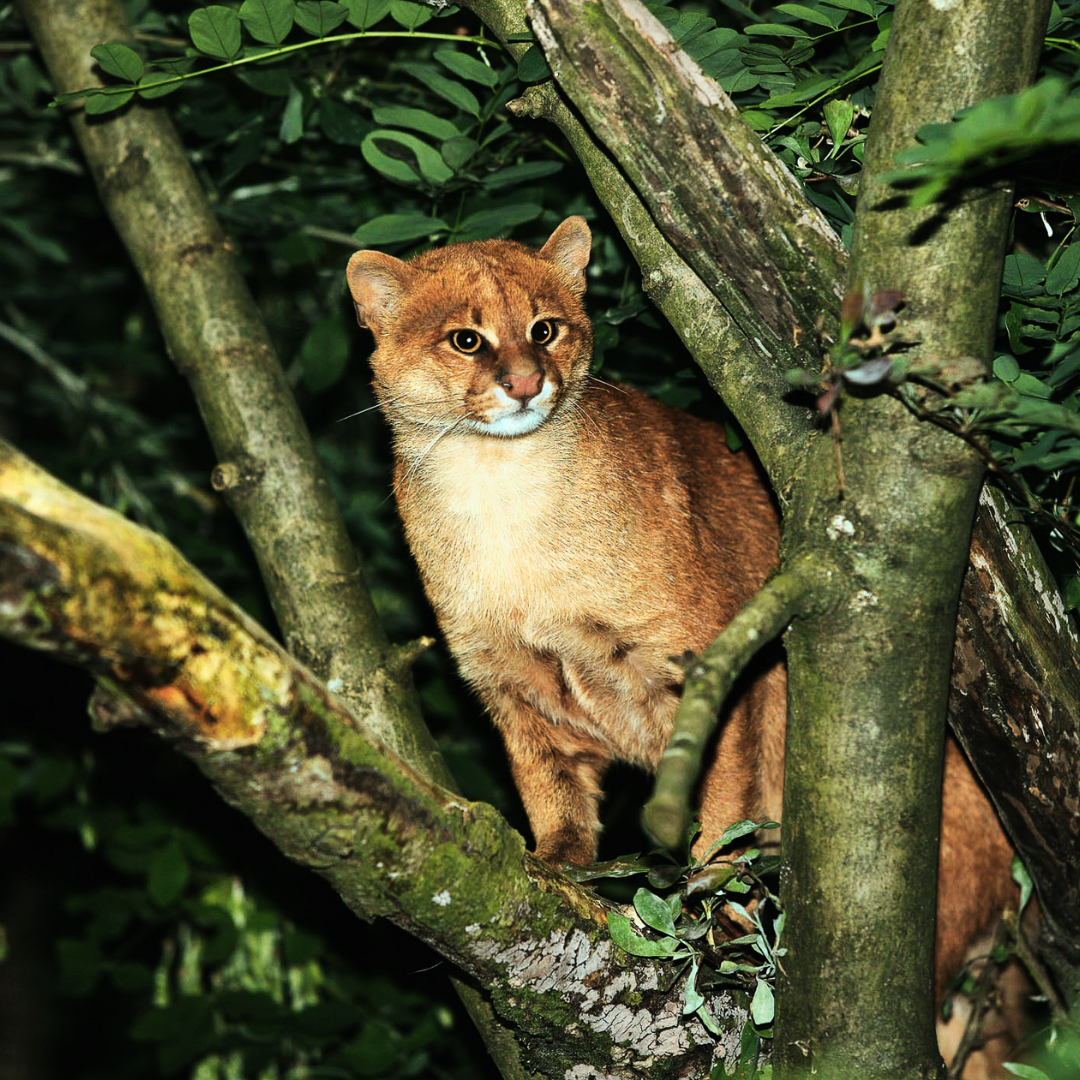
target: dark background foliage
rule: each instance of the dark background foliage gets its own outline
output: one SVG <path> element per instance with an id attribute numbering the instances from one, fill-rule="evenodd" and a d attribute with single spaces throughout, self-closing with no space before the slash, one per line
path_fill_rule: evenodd
<path id="1" fill-rule="evenodd" d="M 567 214 L 584 214 L 595 231 L 588 297 L 597 330 L 597 374 L 637 384 L 673 404 L 725 418 L 679 342 L 644 300 L 635 266 L 555 130 L 510 116 L 504 105 L 547 71 L 535 52 L 518 68 L 466 12 L 404 0 L 230 4 L 242 18 L 187 0 L 125 0 L 137 34 L 124 51 L 98 56 L 116 89 L 141 78 L 150 106 L 170 110 L 255 292 L 360 552 L 380 613 L 395 640 L 435 631 L 393 512 L 388 439 L 368 386 L 366 333 L 357 329 L 343 285 L 343 264 L 359 245 L 408 255 L 433 243 L 501 235 L 539 244 Z M 84 715 L 90 680 L 3 644 L 4 699 L 0 732 L 0 912 L 8 956 L 0 968 L 0 1077 L 130 1077 L 198 1071 L 198 1076 L 479 1077 L 490 1067 L 432 952 L 396 930 L 359 924 L 329 890 L 285 863 L 251 827 L 224 809 L 182 759 L 140 734 L 93 735 Z M 265 625 L 273 621 L 240 530 L 208 483 L 214 461 L 187 385 L 167 359 L 151 308 L 103 211 L 33 47 L 10 5 L 0 19 L 0 433 L 76 488 L 163 534 Z M 652 7 L 680 42 L 728 90 L 846 238 L 876 76 L 892 12 L 882 0 L 812 0 L 805 4 L 726 3 Z M 1018 505 L 1035 515 L 1072 601 L 1078 599 L 1072 497 L 1080 434 L 1076 374 L 1080 366 L 1080 244 L 1070 247 L 1077 205 L 1060 168 L 1028 177 L 1006 276 L 997 375 L 1026 401 L 1060 406 L 1058 415 L 961 412 L 956 423 L 981 436 L 1009 473 Z M 495 738 L 442 650 L 424 656 L 416 673 L 427 716 L 463 789 L 525 826 Z M 1066 80 L 1049 111 L 1047 142 L 1070 121 L 1076 4 L 1055 8 L 1046 63 Z M 609 854 L 635 848 L 643 781 L 627 772 L 608 785 Z M 945 137 L 944 163 L 958 176 L 987 166 L 986 132 L 1028 128 L 997 112 L 969 133 Z M 160 82 L 279 46 L 308 45 L 289 54 L 164 86 Z M 88 99 L 88 112 L 126 106 L 120 94 Z M 287 11 L 296 20 L 289 31 L 258 19 Z"/>

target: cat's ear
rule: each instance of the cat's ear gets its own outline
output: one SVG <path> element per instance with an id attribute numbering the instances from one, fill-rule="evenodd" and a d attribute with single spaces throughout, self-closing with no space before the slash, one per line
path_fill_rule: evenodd
<path id="1" fill-rule="evenodd" d="M 348 264 L 346 276 L 355 306 L 358 323 L 378 335 L 388 314 L 396 310 L 400 299 L 408 288 L 411 271 L 403 261 L 380 252 L 364 250 L 353 254 Z"/>
<path id="2" fill-rule="evenodd" d="M 541 249 L 540 256 L 562 268 L 570 279 L 571 286 L 581 295 L 585 292 L 586 284 L 584 272 L 591 254 L 591 233 L 585 220 L 579 216 L 571 216 L 562 222 Z"/>

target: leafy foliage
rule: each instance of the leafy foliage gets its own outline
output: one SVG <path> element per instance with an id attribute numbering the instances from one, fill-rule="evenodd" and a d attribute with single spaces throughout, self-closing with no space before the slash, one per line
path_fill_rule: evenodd
<path id="1" fill-rule="evenodd" d="M 652 889 L 641 887 L 634 893 L 632 903 L 638 922 L 654 933 L 646 936 L 634 927 L 634 920 L 616 910 L 608 913 L 608 926 L 612 939 L 624 950 L 636 956 L 660 958 L 676 966 L 676 978 L 685 974 L 684 1015 L 696 1015 L 710 1032 L 719 1030 L 709 1008 L 705 990 L 718 987 L 746 990 L 750 996 L 751 1032 L 756 1039 L 770 1037 L 774 1010 L 773 985 L 779 961 L 785 950 L 778 945 L 784 918 L 778 900 L 762 880 L 776 869 L 779 858 L 752 847 L 723 858 L 718 853 L 760 830 L 779 828 L 778 823 L 741 821 L 731 825 L 700 859 L 688 854 L 683 864 L 669 860 L 658 863 L 631 856 L 593 867 L 569 867 L 566 872 L 579 881 L 626 877 L 645 872 Z M 688 849 L 698 828 L 695 824 L 687 843 Z"/>
<path id="2" fill-rule="evenodd" d="M 426 968 L 431 961 L 403 938 L 392 955 L 356 955 L 350 918 L 333 895 L 292 900 L 292 891 L 311 890 L 306 874 L 280 869 L 268 878 L 250 857 L 263 857 L 262 842 L 240 818 L 221 825 L 219 806 L 179 758 L 150 746 L 111 747 L 103 758 L 80 746 L 78 732 L 64 750 L 46 751 L 20 730 L 9 731 L 0 754 L 0 820 L 9 825 L 17 817 L 49 831 L 53 859 L 64 852 L 80 880 L 65 896 L 55 952 L 59 980 L 68 997 L 64 1012 L 72 1026 L 95 1002 L 110 1003 L 123 1019 L 135 1048 L 126 1055 L 142 1076 L 196 1070 L 199 1076 L 333 1075 L 339 1077 L 474 1076 L 476 1065 L 463 1057 L 452 1037 L 456 1021 L 441 986 L 400 987 L 390 978 L 402 962 Z M 117 1048 L 96 1034 L 80 1043 L 80 1069 L 105 1067 Z M 181 778 L 197 793 L 186 800 L 155 798 L 154 784 L 173 789 Z M 17 953 L 24 953 L 25 921 L 13 922 Z M 142 784 L 129 775 L 136 759 Z M 252 879 L 248 888 L 236 874 L 240 869 Z M 308 924 L 297 926 L 290 905 Z"/>
<path id="3" fill-rule="evenodd" d="M 1031 162 L 1043 155 L 1074 147 L 1080 140 L 1080 106 L 1061 78 L 1049 77 L 1020 93 L 983 101 L 957 114 L 953 123 L 927 126 L 918 131 L 919 144 L 898 156 L 898 164 L 908 166 L 887 176 L 898 188 L 907 189 L 910 205 L 926 206 L 972 183 L 985 182 L 987 174 L 999 173 L 1020 164 L 1030 167 Z"/>

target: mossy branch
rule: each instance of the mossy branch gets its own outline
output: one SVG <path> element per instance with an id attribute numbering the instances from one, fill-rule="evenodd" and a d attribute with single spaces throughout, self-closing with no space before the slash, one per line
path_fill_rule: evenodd
<path id="1" fill-rule="evenodd" d="M 823 603 L 830 576 L 823 564 L 803 559 L 794 561 L 792 568 L 773 577 L 752 600 L 748 602 L 708 648 L 688 667 L 682 699 L 676 714 L 673 733 L 662 758 L 652 796 L 643 811 L 643 823 L 650 836 L 665 847 L 676 848 L 684 842 L 692 815 L 690 797 L 702 769 L 705 750 L 719 721 L 722 705 L 735 682 L 762 647 L 777 638 L 797 616 Z"/>
<path id="2" fill-rule="evenodd" d="M 840 296 L 835 287 L 846 263 L 846 252 L 822 214 L 808 202 L 799 184 L 738 113 L 727 94 L 676 43 L 669 32 L 641 0 L 595 0 L 583 7 L 577 0 L 534 0 L 530 8 L 534 28 L 559 82 L 615 157 L 664 233 L 742 327 L 755 327 L 755 336 L 772 339 L 774 356 L 792 358 L 802 342 L 817 339 L 819 326 L 835 333 Z"/>
<path id="3" fill-rule="evenodd" d="M 524 852 L 524 840 L 488 805 L 470 802 L 426 780 L 371 733 L 319 680 L 187 563 L 166 540 L 77 494 L 0 441 L 0 635 L 84 667 L 107 689 L 95 696 L 96 724 L 101 731 L 122 723 L 149 726 L 188 755 L 227 801 L 251 819 L 285 854 L 323 876 L 358 916 L 387 918 L 423 940 L 489 990 L 506 1031 L 527 1027 L 536 1075 L 562 1078 L 578 1061 L 591 1061 L 608 1076 L 645 1080 L 662 1064 L 668 1075 L 707 1075 L 718 1059 L 738 1053 L 738 1027 L 715 1039 L 695 1019 L 680 1020 L 684 987 L 664 978 L 656 960 L 627 956 L 610 941 L 603 907 L 590 893 Z"/>

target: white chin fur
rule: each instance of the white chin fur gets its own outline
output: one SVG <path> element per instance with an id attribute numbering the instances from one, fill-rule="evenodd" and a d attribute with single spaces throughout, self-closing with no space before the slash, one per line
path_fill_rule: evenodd
<path id="1" fill-rule="evenodd" d="M 542 424 L 550 412 L 554 395 L 553 383 L 547 381 L 537 396 L 531 401 L 526 409 L 521 409 L 520 404 L 509 397 L 501 387 L 496 386 L 492 392 L 496 402 L 495 414 L 486 422 L 474 422 L 473 429 L 481 433 L 501 437 L 513 437 L 530 433 Z"/>
<path id="2" fill-rule="evenodd" d="M 546 414 L 534 409 L 527 409 L 497 416 L 489 422 L 476 424 L 475 430 L 490 435 L 501 437 L 511 437 L 523 435 L 534 431 L 546 418 Z"/>

